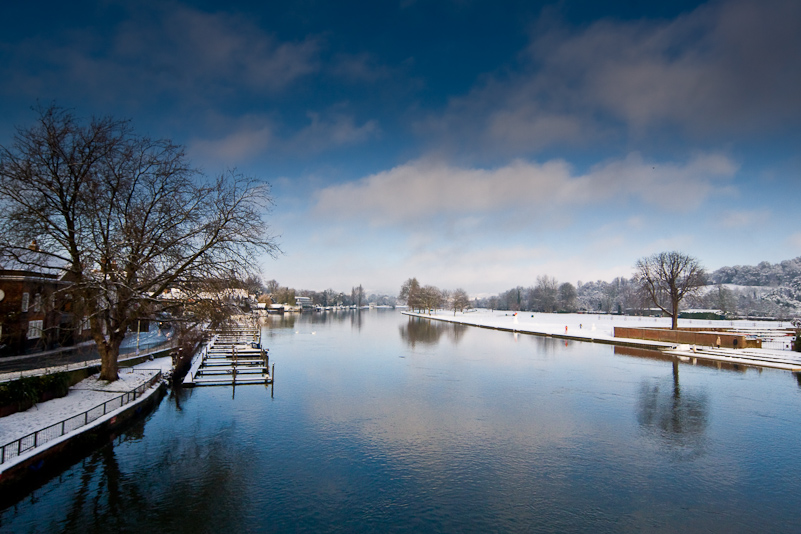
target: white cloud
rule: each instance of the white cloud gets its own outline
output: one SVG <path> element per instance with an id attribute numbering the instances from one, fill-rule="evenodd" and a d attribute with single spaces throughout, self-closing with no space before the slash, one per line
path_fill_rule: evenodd
<path id="1" fill-rule="evenodd" d="M 732 136 L 781 131 L 801 120 L 801 3 L 794 0 L 738 0 L 726 2 L 711 2 L 673 20 L 650 20 L 618 21 L 605 19 L 579 29 L 569 29 L 546 17 L 532 30 L 532 41 L 520 58 L 521 70 L 487 76 L 468 95 L 452 99 L 446 112 L 423 123 L 420 129 L 443 136 L 455 146 L 497 153 L 513 154 L 556 145 L 588 145 L 617 140 L 628 135 L 632 140 L 669 128 L 699 140 L 728 139 Z"/>
<path id="2" fill-rule="evenodd" d="M 294 132 L 288 131 L 266 116 L 247 115 L 236 119 L 218 117 L 212 120 L 216 127 L 210 130 L 228 132 L 218 138 L 195 138 L 189 142 L 190 152 L 199 159 L 206 161 L 226 162 L 230 164 L 241 162 L 269 152 L 276 153 L 307 154 L 320 152 L 338 147 L 362 143 L 381 134 L 377 121 L 369 120 L 359 125 L 352 116 L 341 113 L 328 113 L 324 115 L 311 111 L 307 115 L 309 124 Z"/>
<path id="3" fill-rule="evenodd" d="M 380 129 L 376 120 L 369 120 L 358 126 L 353 117 L 343 114 L 334 114 L 323 119 L 319 113 L 309 112 L 307 116 L 311 123 L 293 136 L 287 143 L 287 148 L 302 152 L 315 152 L 325 150 L 334 147 L 361 143 L 380 134 Z"/>
<path id="4" fill-rule="evenodd" d="M 333 59 L 330 70 L 333 75 L 354 83 L 371 83 L 391 77 L 392 70 L 386 66 L 379 63 L 375 55 L 365 52 L 357 54 L 337 54 Z"/>
<path id="5" fill-rule="evenodd" d="M 541 214 L 564 213 L 564 210 L 601 204 L 621 204 L 630 200 L 673 211 L 686 212 L 696 209 L 714 193 L 731 194 L 734 190 L 728 183 L 738 166 L 725 156 L 714 154 L 699 155 L 684 163 L 649 163 L 634 153 L 625 159 L 599 164 L 585 174 L 575 175 L 565 161 L 555 160 L 541 164 L 518 160 L 496 169 L 462 168 L 431 160 L 417 160 L 353 182 L 331 186 L 317 191 L 314 212 L 324 217 L 365 219 L 375 225 L 395 224 L 412 225 L 437 221 L 456 221 L 488 215 L 520 216 L 539 220 Z M 354 206 L 359 209 L 346 209 L 342 206 Z"/>
<path id="6" fill-rule="evenodd" d="M 265 31 L 245 16 L 222 12 L 208 12 L 171 2 L 159 4 L 136 4 L 123 22 L 105 32 L 77 31 L 37 35 L 14 45 L 7 64 L 0 66 L 3 79 L 13 79 L 13 84 L 3 83 L 5 91 L 47 96 L 56 87 L 61 98 L 70 92 L 102 102 L 110 101 L 117 104 L 125 100 L 136 106 L 157 102 L 166 97 L 181 103 L 192 102 L 209 105 L 244 94 L 274 94 L 285 89 L 303 77 L 320 70 L 320 41 L 313 35 L 297 41 L 281 41 L 274 35 Z"/>
<path id="7" fill-rule="evenodd" d="M 190 152 L 199 160 L 228 164 L 250 158 L 269 149 L 275 140 L 272 127 L 269 123 L 260 121 L 253 122 L 246 120 L 242 126 L 221 138 L 217 139 L 197 139 L 190 141 Z"/>
<path id="8" fill-rule="evenodd" d="M 722 213 L 719 222 L 719 226 L 729 229 L 747 228 L 756 225 L 764 225 L 771 219 L 771 213 L 766 210 L 740 210 L 738 211 L 727 211 Z"/>
<path id="9" fill-rule="evenodd" d="M 298 78 L 319 69 L 318 59 L 319 45 L 313 37 L 297 42 L 281 42 L 245 17 L 221 12 L 211 13 L 169 3 L 167 8 L 157 14 L 156 18 L 143 20 L 139 16 L 123 24 L 117 36 L 115 48 L 112 53 L 121 62 L 130 62 L 141 66 L 142 60 L 152 67 L 144 71 L 156 75 L 161 72 L 168 72 L 173 79 L 182 84 L 212 84 L 216 86 L 244 85 L 256 89 L 278 90 L 283 88 Z"/>

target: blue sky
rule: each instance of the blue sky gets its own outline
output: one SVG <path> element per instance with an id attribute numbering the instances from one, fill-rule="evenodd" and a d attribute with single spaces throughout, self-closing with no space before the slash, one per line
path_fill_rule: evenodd
<path id="1" fill-rule="evenodd" d="M 7 144 L 15 126 L 31 124 L 35 102 L 55 102 L 84 116 L 109 114 L 132 119 L 137 132 L 183 143 L 193 163 L 213 175 L 231 166 L 272 183 L 276 206 L 268 220 L 285 254 L 262 262 L 263 276 L 294 288 L 345 290 L 361 283 L 368 292 L 396 293 L 406 277 L 450 289 L 463 286 L 471 295 L 493 294 L 516 285 L 533 285 L 540 274 L 571 282 L 629 276 L 638 257 L 674 248 L 698 257 L 708 269 L 801 256 L 801 4 L 795 0 L 664 2 L 567 0 L 552 2 L 453 0 L 242 2 L 106 2 L 20 2 L 0 9 L 0 143 Z"/>

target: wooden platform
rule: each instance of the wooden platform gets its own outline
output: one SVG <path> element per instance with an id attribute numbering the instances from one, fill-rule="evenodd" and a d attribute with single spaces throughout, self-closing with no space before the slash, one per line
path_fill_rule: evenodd
<path id="1" fill-rule="evenodd" d="M 193 358 L 192 365 L 183 382 L 184 387 L 211 385 L 272 384 L 273 376 L 270 367 L 268 350 L 260 346 L 258 329 L 243 327 L 216 332 L 211 339 Z"/>

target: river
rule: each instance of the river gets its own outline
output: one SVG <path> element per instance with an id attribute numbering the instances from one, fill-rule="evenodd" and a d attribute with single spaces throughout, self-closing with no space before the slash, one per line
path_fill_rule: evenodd
<path id="1" fill-rule="evenodd" d="M 275 368 L 275 390 L 263 386 L 211 387 L 171 392 L 152 414 L 0 513 L 0 531 L 5 533 L 62 532 L 520 532 L 799 532 L 797 512 L 801 499 L 801 388 L 793 373 L 678 365 L 652 354 L 628 355 L 607 346 L 520 335 L 407 318 L 395 310 L 273 316 L 261 331 Z"/>

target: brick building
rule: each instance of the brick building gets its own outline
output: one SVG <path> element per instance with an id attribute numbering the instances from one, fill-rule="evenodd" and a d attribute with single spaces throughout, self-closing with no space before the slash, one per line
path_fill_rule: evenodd
<path id="1" fill-rule="evenodd" d="M 19 269 L 0 269 L 0 356 L 8 356 L 41 351 L 71 345 L 85 338 L 82 331 L 75 329 L 81 327 L 80 322 L 76 325 L 71 309 L 71 302 L 63 290 L 68 284 L 60 274 L 37 272 Z"/>

